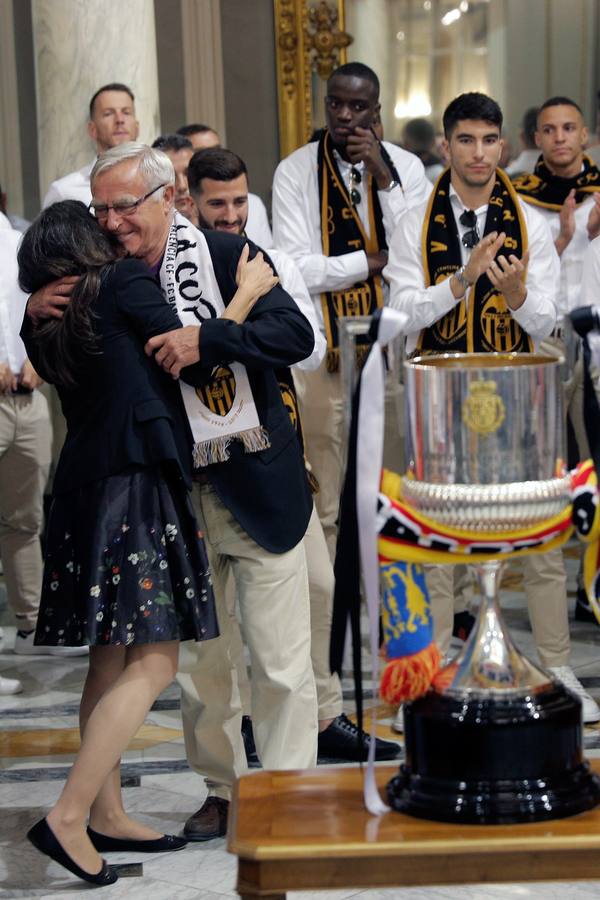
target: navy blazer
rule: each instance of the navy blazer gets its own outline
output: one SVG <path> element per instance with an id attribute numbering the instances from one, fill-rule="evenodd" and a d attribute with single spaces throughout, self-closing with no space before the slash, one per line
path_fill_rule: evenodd
<path id="1" fill-rule="evenodd" d="M 256 303 L 243 325 L 224 319 L 204 320 L 200 330 L 200 364 L 211 369 L 217 365 L 237 361 L 246 366 L 259 418 L 269 435 L 271 448 L 254 453 L 245 453 L 239 441 L 230 444 L 230 459 L 226 462 L 209 465 L 205 470 L 211 483 L 222 502 L 252 539 L 267 550 L 276 553 L 286 552 L 297 544 L 305 534 L 313 504 L 300 445 L 283 402 L 274 369 L 291 365 L 309 356 L 314 346 L 314 335 L 310 324 L 289 295 L 278 285 Z M 223 301 L 227 305 L 236 291 L 235 276 L 238 260 L 246 239 L 216 231 L 204 231 Z M 251 243 L 251 257 L 259 249 Z"/>
<path id="2" fill-rule="evenodd" d="M 95 331 L 98 336 L 98 352 L 85 357 L 77 372 L 77 384 L 73 387 L 57 386 L 67 425 L 67 435 L 58 463 L 53 484 L 54 494 L 65 493 L 90 482 L 122 471 L 130 465 L 151 465 L 165 462 L 191 487 L 193 441 L 178 383 L 144 353 L 144 344 L 151 336 L 182 327 L 178 318 L 164 298 L 148 267 L 139 260 L 127 259 L 112 265 L 104 275 L 98 297 L 93 305 Z M 21 332 L 31 363 L 43 379 L 49 380 L 31 322 L 26 315 Z M 199 367 L 187 367 L 186 380 L 197 380 Z"/>

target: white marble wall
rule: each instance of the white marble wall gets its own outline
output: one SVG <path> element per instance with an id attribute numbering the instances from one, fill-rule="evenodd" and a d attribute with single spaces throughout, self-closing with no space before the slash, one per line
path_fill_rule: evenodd
<path id="1" fill-rule="evenodd" d="M 53 180 L 81 167 L 94 156 L 95 148 L 87 133 L 88 107 L 90 99 L 98 87 L 110 82 L 121 82 L 130 86 L 136 98 L 136 111 L 140 126 L 140 140 L 151 142 L 160 132 L 155 24 L 153 0 L 32 0 L 32 11 L 36 73 L 40 190 L 42 198 Z"/>

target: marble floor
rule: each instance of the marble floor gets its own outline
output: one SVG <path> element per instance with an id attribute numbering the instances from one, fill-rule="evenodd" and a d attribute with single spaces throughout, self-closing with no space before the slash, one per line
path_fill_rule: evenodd
<path id="1" fill-rule="evenodd" d="M 77 707 L 86 664 L 81 658 L 21 657 L 11 652 L 15 633 L 0 584 L 0 624 L 4 629 L 4 641 L 0 648 L 0 674 L 23 680 L 24 693 L 0 698 L 0 898 L 76 898 L 88 896 L 88 888 L 62 868 L 43 857 L 23 838 L 28 828 L 46 812 L 57 796 L 77 746 Z M 123 778 L 126 807 L 156 829 L 177 834 L 186 818 L 202 804 L 205 792 L 201 779 L 187 768 L 180 720 L 178 690 L 174 684 L 157 700 L 144 725 L 124 755 Z M 218 900 L 224 896 L 235 897 L 236 859 L 227 853 L 225 838 L 201 844 L 191 844 L 178 853 L 137 856 L 133 854 L 109 854 L 109 861 L 120 866 L 120 880 L 102 891 L 102 897 L 148 900 Z M 329 900 L 359 897 L 363 900 L 419 900 L 504 900 L 508 898 L 535 898 L 539 900 L 585 900 L 600 897 L 600 882 L 573 882 L 565 883 L 512 884 L 357 891 L 353 889 L 315 892 L 313 896 Z M 596 699 L 600 699 L 600 627 L 572 622 L 572 664 L 576 674 Z M 503 608 L 517 643 L 525 652 L 535 656 L 518 571 L 510 571 L 503 594 Z M 378 734 L 391 739 L 399 739 L 390 729 L 393 710 L 378 706 Z M 585 743 L 589 757 L 600 757 L 600 729 L 593 727 L 585 729 Z M 568 562 L 571 605 L 574 600 L 575 551 L 570 549 Z M 350 679 L 344 683 L 348 711 L 354 707 Z M 291 899 L 313 897 L 311 892 L 291 892 Z"/>

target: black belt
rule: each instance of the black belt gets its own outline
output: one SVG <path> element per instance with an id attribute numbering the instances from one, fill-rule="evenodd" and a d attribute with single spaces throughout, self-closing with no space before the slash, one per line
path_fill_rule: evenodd
<path id="1" fill-rule="evenodd" d="M 206 485 L 210 484 L 210 480 L 207 473 L 200 469 L 194 469 L 192 476 L 192 481 L 201 485 Z"/>

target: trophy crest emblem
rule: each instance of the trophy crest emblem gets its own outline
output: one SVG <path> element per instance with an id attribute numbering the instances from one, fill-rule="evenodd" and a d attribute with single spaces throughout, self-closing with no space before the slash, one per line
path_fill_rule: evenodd
<path id="1" fill-rule="evenodd" d="M 494 433 L 498 429 L 505 419 L 506 411 L 503 400 L 496 392 L 496 381 L 477 381 L 471 383 L 462 414 L 463 421 L 470 430 L 483 435 Z"/>
<path id="2" fill-rule="evenodd" d="M 235 398 L 236 390 L 236 384 L 235 377 L 230 368 L 223 366 L 217 369 L 209 383 L 205 386 L 201 388 L 196 388 L 196 394 L 205 406 L 215 414 L 224 417 L 230 412 Z"/>

